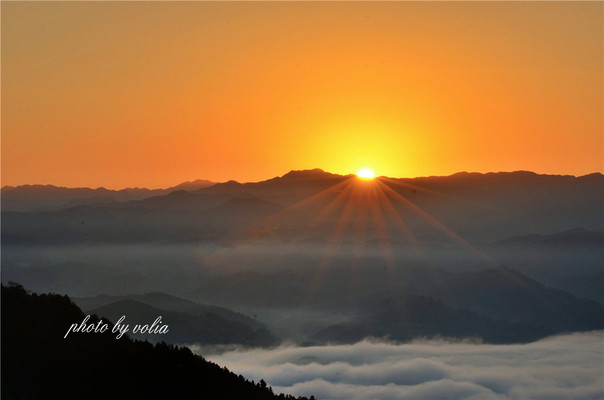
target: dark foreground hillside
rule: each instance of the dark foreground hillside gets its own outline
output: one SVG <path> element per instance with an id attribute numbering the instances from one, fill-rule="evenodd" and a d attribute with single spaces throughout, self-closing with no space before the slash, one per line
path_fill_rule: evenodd
<path id="1" fill-rule="evenodd" d="M 275 395 L 263 381 L 257 383 L 251 382 L 194 354 L 187 348 L 160 343 L 155 346 L 147 342 L 135 341 L 125 336 L 117 341 L 110 330 L 105 333 L 75 333 L 63 338 L 70 324 L 83 321 L 84 314 L 67 296 L 30 294 L 20 285 L 2 286 L 2 364 L 1 391 L 2 399 L 104 399 L 108 398 L 131 399 L 170 399 L 295 399 L 288 395 Z M 99 321 L 95 316 L 90 322 Z"/>

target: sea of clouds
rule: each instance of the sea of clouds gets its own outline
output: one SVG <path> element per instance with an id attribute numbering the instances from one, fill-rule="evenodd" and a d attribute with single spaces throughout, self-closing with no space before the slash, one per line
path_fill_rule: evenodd
<path id="1" fill-rule="evenodd" d="M 367 340 L 351 345 L 312 346 L 308 347 L 283 346 L 272 349 L 237 350 L 208 356 L 205 349 L 192 346 L 194 351 L 204 354 L 207 359 L 255 381 L 263 379 L 277 392 L 308 396 L 313 395 L 319 400 L 342 399 L 350 400 L 391 399 L 585 399 L 604 399 L 604 332 L 600 331 L 550 337 L 533 343 L 509 345 L 491 345 L 440 340 L 419 341 L 403 344 Z"/>

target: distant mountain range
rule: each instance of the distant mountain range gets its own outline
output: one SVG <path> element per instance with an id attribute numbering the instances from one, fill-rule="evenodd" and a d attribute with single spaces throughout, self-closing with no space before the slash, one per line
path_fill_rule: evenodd
<path id="1" fill-rule="evenodd" d="M 329 269 L 325 271 L 316 293 L 304 303 L 308 288 L 313 286 L 313 273 L 300 270 L 295 272 L 284 269 L 263 273 L 248 273 L 221 277 L 200 283 L 197 295 L 220 303 L 241 304 L 262 309 L 306 307 L 336 314 L 344 310 L 351 315 L 348 320 L 323 329 L 311 336 L 313 341 L 337 342 L 341 340 L 348 342 L 359 340 L 366 336 L 380 337 L 387 336 L 398 341 L 420 336 L 480 337 L 488 342 L 526 342 L 558 332 L 604 329 L 604 305 L 595 301 L 577 297 L 561 290 L 547 287 L 517 271 L 502 267 L 490 268 L 464 272 L 450 272 L 434 266 L 408 264 L 388 273 L 384 261 L 368 260 L 362 265 L 338 265 L 337 259 Z"/>
<path id="2" fill-rule="evenodd" d="M 583 246 L 589 245 L 600 246 L 604 246 L 604 234 L 599 232 L 590 231 L 583 228 L 575 228 L 560 232 L 548 235 L 538 234 L 532 234 L 508 238 L 494 243 L 495 245 L 504 246 L 514 246 L 537 247 L 578 245 Z"/>
<path id="3" fill-rule="evenodd" d="M 169 343 L 210 345 L 221 344 L 236 344 L 248 346 L 265 346 L 278 344 L 278 340 L 263 324 L 244 315 L 232 311 L 226 308 L 199 304 L 162 293 L 151 293 L 143 295 L 117 296 L 98 296 L 87 298 L 74 298 L 75 303 L 88 313 L 106 317 L 112 321 L 116 321 L 122 316 L 126 315 L 129 321 L 152 322 L 161 315 L 163 323 L 170 325 L 170 332 L 161 336 L 150 334 L 130 334 L 134 339 L 145 339 L 154 342 L 161 340 Z"/>
<path id="4" fill-rule="evenodd" d="M 5 186 L 1 189 L 2 211 L 47 211 L 56 210 L 83 205 L 101 205 L 111 203 L 143 199 L 148 197 L 164 195 L 179 190 L 195 190 L 216 184 L 214 182 L 203 180 L 196 180 L 182 183 L 176 186 L 165 189 L 130 188 L 119 190 L 112 190 L 104 188 L 70 188 L 51 185 L 37 185 Z"/>
<path id="5" fill-rule="evenodd" d="M 547 235 L 539 234 L 532 234 L 507 238 L 480 247 L 492 257 L 509 266 L 546 285 L 564 290 L 578 296 L 594 299 L 604 304 L 604 234 L 580 228 L 575 228 Z"/>
<path id="6" fill-rule="evenodd" d="M 505 343 L 530 342 L 554 333 L 552 329 L 544 326 L 518 323 L 489 317 L 464 309 L 452 309 L 445 306 L 442 302 L 429 297 L 419 296 L 405 296 L 398 305 L 391 299 L 383 304 L 374 312 L 360 315 L 350 321 L 339 323 L 323 329 L 311 336 L 310 340 L 320 343 L 355 343 L 367 337 L 380 338 L 405 342 L 417 338 L 433 338 L 437 337 L 452 338 L 467 338 L 490 343 Z"/>
<path id="7" fill-rule="evenodd" d="M 386 336 L 400 340 L 421 336 L 443 335 L 479 337 L 488 342 L 526 342 L 552 333 L 604 329 L 604 219 L 604 175 L 597 173 L 579 177 L 537 174 L 524 171 L 504 173 L 460 173 L 445 177 L 398 179 L 383 177 L 365 181 L 316 169 L 292 172 L 261 182 L 194 183 L 167 192 L 138 192 L 137 196 L 90 204 L 80 192 L 92 193 L 92 189 L 60 189 L 61 197 L 39 194 L 35 188 L 2 191 L 2 281 L 15 280 L 39 290 L 57 290 L 78 295 L 82 308 L 115 318 L 125 313 L 142 319 L 162 313 L 176 327 L 172 342 L 233 343 L 264 346 L 277 340 L 352 341 L 368 336 Z M 132 294 L 162 291 L 203 304 L 212 304 L 256 316 L 260 322 L 224 309 L 157 295 Z M 21 195 L 23 211 L 9 211 Z M 100 293 L 117 293 L 121 296 L 93 297 Z"/>
<path id="8" fill-rule="evenodd" d="M 205 181 L 198 181 L 159 191 L 140 189 L 109 191 L 102 189 L 74 189 L 34 186 L 2 189 L 3 241 L 46 243 L 93 242 L 183 242 L 201 240 L 226 240 L 265 237 L 278 232 L 278 240 L 299 240 L 309 228 L 313 237 L 330 237 L 335 225 L 346 214 L 350 215 L 350 225 L 365 223 L 364 241 L 386 237 L 393 242 L 410 240 L 410 235 L 402 235 L 402 224 L 419 241 L 451 241 L 450 230 L 469 241 L 491 241 L 531 234 L 549 234 L 579 227 L 601 233 L 603 228 L 602 197 L 604 178 L 603 174 L 592 174 L 580 177 L 545 175 L 523 172 L 478 174 L 474 173 L 460 173 L 445 177 L 402 179 L 379 178 L 374 181 L 372 189 L 363 188 L 354 177 L 331 174 L 317 169 L 308 171 L 293 171 L 280 177 L 260 182 L 241 184 L 233 181 L 215 184 Z M 384 220 L 382 232 L 376 226 L 378 215 Z M 343 238 L 354 238 L 350 228 Z"/>

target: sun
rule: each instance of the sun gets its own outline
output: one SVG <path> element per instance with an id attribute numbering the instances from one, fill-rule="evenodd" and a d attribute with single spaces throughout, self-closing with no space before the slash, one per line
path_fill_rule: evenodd
<path id="1" fill-rule="evenodd" d="M 366 168 L 362 168 L 357 172 L 357 176 L 362 179 L 366 180 L 370 180 L 374 178 L 375 177 L 375 173 L 370 169 Z"/>

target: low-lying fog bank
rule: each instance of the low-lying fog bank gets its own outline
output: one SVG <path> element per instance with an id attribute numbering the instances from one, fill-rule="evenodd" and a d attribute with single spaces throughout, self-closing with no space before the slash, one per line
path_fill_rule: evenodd
<path id="1" fill-rule="evenodd" d="M 299 395 L 314 395 L 320 400 L 353 399 L 546 399 L 604 399 L 604 331 L 595 331 L 549 337 L 529 344 L 513 345 L 488 345 L 465 342 L 429 341 L 417 340 L 407 344 L 399 344 L 366 340 L 350 345 L 298 347 L 284 346 L 268 350 L 233 350 L 219 354 L 207 354 L 208 349 L 192 346 L 193 351 L 200 353 L 210 360 L 250 379 L 258 380 L 263 379 L 277 391 Z"/>

